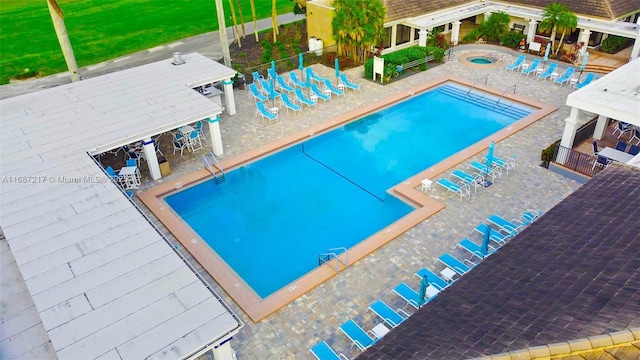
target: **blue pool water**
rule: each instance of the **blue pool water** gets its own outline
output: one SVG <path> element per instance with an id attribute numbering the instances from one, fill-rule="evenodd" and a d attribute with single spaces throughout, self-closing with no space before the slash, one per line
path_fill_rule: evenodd
<path id="1" fill-rule="evenodd" d="M 410 212 L 412 208 L 385 191 L 392 186 L 509 125 L 533 110 L 520 107 L 497 112 L 478 98 L 476 105 L 463 100 L 466 90 L 453 85 L 444 85 L 340 128 L 227 173 L 225 182 L 218 184 L 210 180 L 168 196 L 164 199 L 227 263 L 260 296 L 264 298 L 318 266 L 318 255 L 336 247 L 349 248 Z"/>

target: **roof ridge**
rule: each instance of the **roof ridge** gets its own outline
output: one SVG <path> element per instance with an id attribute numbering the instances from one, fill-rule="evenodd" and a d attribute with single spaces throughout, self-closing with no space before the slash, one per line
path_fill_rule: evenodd
<path id="1" fill-rule="evenodd" d="M 578 355 L 598 350 L 602 350 L 614 348 L 618 348 L 631 345 L 640 344 L 640 327 L 634 327 L 618 331 L 579 339 L 571 340 L 545 345 L 532 347 L 475 358 L 472 360 L 503 360 L 516 359 L 520 360 L 533 359 L 552 359 Z"/>

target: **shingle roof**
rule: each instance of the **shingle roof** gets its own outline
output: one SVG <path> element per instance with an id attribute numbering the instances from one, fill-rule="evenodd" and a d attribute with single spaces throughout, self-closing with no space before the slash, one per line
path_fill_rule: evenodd
<path id="1" fill-rule="evenodd" d="M 387 10 L 386 21 L 388 22 L 410 17 L 419 16 L 442 9 L 473 2 L 468 0 L 382 0 Z"/>
<path id="2" fill-rule="evenodd" d="M 640 171 L 629 168 L 618 168 L 611 166 L 561 202 L 528 227 L 496 253 L 484 261 L 360 356 L 359 359 L 457 359 L 470 358 L 597 335 L 640 325 Z"/>
<path id="3" fill-rule="evenodd" d="M 555 2 L 565 5 L 573 12 L 577 14 L 588 15 L 608 19 L 615 19 L 628 14 L 640 10 L 640 0 L 556 0 Z M 542 8 L 552 2 L 547 0 L 513 0 L 504 2 L 515 3 Z"/>
<path id="4" fill-rule="evenodd" d="M 620 17 L 636 11 L 640 9 L 640 0 L 558 0 L 554 1 L 565 5 L 573 12 L 578 14 L 597 17 L 607 19 L 616 19 Z M 477 3 L 477 1 L 463 0 L 382 0 L 387 10 L 387 14 L 386 21 L 388 22 L 410 17 L 418 16 L 444 9 L 468 3 Z M 502 2 L 520 4 L 534 7 L 543 8 L 551 2 L 547 0 L 513 0 Z"/>

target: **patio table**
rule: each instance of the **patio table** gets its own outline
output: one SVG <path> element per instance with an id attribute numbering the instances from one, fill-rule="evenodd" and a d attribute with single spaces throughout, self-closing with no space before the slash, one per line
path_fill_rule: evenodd
<path id="1" fill-rule="evenodd" d="M 626 163 L 632 160 L 634 156 L 625 152 L 620 151 L 616 149 L 608 147 L 605 147 L 604 149 L 598 152 L 598 155 L 603 156 L 608 158 L 619 162 Z"/>

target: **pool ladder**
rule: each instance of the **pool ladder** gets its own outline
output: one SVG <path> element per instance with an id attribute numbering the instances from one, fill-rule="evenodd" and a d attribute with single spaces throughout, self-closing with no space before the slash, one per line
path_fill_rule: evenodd
<path id="1" fill-rule="evenodd" d="M 344 247 L 337 248 L 330 248 L 326 253 L 322 253 L 318 255 L 318 267 L 326 263 L 329 266 L 336 271 L 336 274 L 343 270 L 347 268 L 349 264 L 348 259 L 348 250 Z M 344 252 L 344 261 L 339 257 L 339 252 Z M 335 267 L 333 266 L 331 260 L 335 258 Z"/>
<path id="2" fill-rule="evenodd" d="M 224 171 L 221 166 L 214 154 L 211 151 L 210 153 L 202 156 L 203 167 L 211 172 L 214 177 L 215 183 L 219 184 L 225 180 L 225 176 Z"/>

